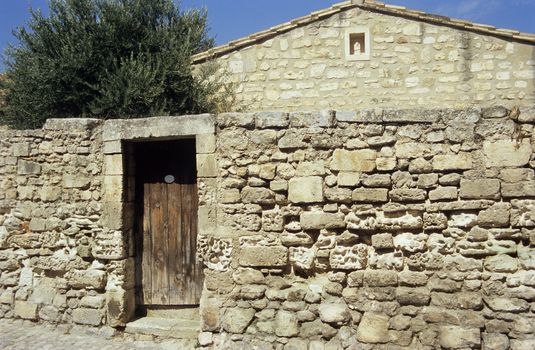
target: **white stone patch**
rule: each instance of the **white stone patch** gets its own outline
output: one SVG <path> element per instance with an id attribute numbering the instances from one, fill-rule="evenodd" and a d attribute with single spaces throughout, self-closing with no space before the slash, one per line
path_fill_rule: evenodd
<path id="1" fill-rule="evenodd" d="M 290 249 L 289 260 L 292 265 L 296 268 L 302 270 L 309 270 L 313 268 L 314 262 L 316 256 L 317 248 L 315 247 L 311 248 L 301 247 L 292 247 Z"/>
<path id="2" fill-rule="evenodd" d="M 466 228 L 473 227 L 477 222 L 477 217 L 479 217 L 475 214 L 469 214 L 463 213 L 461 214 L 453 214 L 448 222 L 448 225 L 454 227 L 459 227 Z"/>
<path id="3" fill-rule="evenodd" d="M 403 233 L 398 235 L 394 236 L 393 240 L 394 242 L 394 246 L 397 248 L 411 253 L 424 251 L 426 247 L 426 243 L 429 235 L 423 234 Z"/>

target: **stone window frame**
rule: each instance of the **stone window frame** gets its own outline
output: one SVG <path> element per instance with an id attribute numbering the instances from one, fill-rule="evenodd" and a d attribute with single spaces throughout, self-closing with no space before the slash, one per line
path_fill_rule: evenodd
<path id="1" fill-rule="evenodd" d="M 353 26 L 345 31 L 344 40 L 344 47 L 345 57 L 347 61 L 365 61 L 370 60 L 371 56 L 371 43 L 370 30 L 368 26 Z M 351 42 L 351 36 L 357 34 L 364 34 L 364 52 L 351 54 L 350 50 Z"/>
<path id="2" fill-rule="evenodd" d="M 127 260 L 135 257 L 133 223 L 134 225 L 135 178 L 132 174 L 133 163 L 127 164 L 132 147 L 126 146 L 137 141 L 148 142 L 189 138 L 194 138 L 196 142 L 197 181 L 199 189 L 198 197 L 201 197 L 201 186 L 204 192 L 217 193 L 216 179 L 217 175 L 216 146 L 216 120 L 214 115 L 208 114 L 201 115 L 189 116 L 156 117 L 137 119 L 125 119 L 107 120 L 104 124 L 102 133 L 103 153 L 102 198 L 101 196 L 102 212 L 101 224 L 103 228 L 119 233 L 122 241 L 118 244 L 119 248 L 114 260 Z M 123 325 L 134 317 L 137 304 L 137 300 L 133 303 L 124 303 L 120 314 L 126 315 L 118 324 L 116 320 L 107 320 L 110 325 Z M 207 227 L 200 224 L 209 221 L 205 216 L 212 215 L 211 211 L 203 210 L 202 204 L 207 202 L 205 198 L 199 198 L 198 223 L 198 239 L 206 234 Z M 126 281 L 133 281 L 135 286 L 136 273 L 134 269 L 128 269 L 122 277 Z M 107 290 L 106 294 L 113 294 L 115 290 Z"/>

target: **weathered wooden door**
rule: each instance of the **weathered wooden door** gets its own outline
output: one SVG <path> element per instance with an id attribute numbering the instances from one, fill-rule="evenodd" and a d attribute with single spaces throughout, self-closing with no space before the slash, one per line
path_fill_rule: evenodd
<path id="1" fill-rule="evenodd" d="M 190 305 L 199 304 L 203 280 L 202 266 L 196 256 L 197 224 L 197 194 L 195 148 L 195 140 L 180 140 L 136 144 L 135 158 L 136 166 L 136 208 L 137 218 L 136 223 L 137 281 L 138 303 L 142 305 Z"/>

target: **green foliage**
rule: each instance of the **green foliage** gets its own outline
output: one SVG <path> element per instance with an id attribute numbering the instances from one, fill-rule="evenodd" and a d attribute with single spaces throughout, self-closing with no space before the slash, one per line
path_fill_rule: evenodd
<path id="1" fill-rule="evenodd" d="M 194 74 L 190 57 L 213 46 L 213 40 L 207 36 L 206 12 L 201 10 L 182 11 L 172 0 L 50 0 L 50 16 L 45 17 L 39 12 L 33 12 L 27 28 L 20 28 L 14 34 L 21 44 L 6 51 L 6 79 L 0 81 L 1 88 L 6 89 L 5 104 L 0 121 L 18 128 L 40 127 L 47 118 L 81 117 L 126 118 L 189 113 L 216 112 L 230 107 L 234 100 L 231 87 L 222 83 L 224 76 L 216 73 L 220 70 L 212 63 L 198 69 L 198 74 Z"/>

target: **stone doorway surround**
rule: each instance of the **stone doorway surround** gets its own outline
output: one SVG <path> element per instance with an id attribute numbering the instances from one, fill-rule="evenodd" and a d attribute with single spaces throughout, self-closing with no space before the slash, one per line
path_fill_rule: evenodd
<path id="1" fill-rule="evenodd" d="M 115 327 L 123 327 L 135 317 L 136 303 L 135 287 L 136 283 L 134 256 L 135 252 L 133 227 L 134 223 L 135 177 L 133 176 L 132 147 L 128 146 L 135 141 L 154 141 L 187 138 L 196 138 L 196 155 L 199 204 L 198 220 L 199 224 L 198 237 L 206 234 L 207 227 L 203 223 L 215 221 L 207 217 L 214 211 L 209 208 L 215 205 L 217 166 L 216 158 L 215 117 L 209 113 L 195 116 L 165 117 L 155 117 L 139 119 L 123 119 L 109 120 L 104 123 L 102 136 L 103 146 L 104 168 L 102 182 L 102 213 L 101 224 L 108 237 L 101 241 L 102 257 L 111 260 L 118 260 L 124 267 L 122 276 L 114 276 L 105 288 L 108 301 L 108 325 Z"/>

